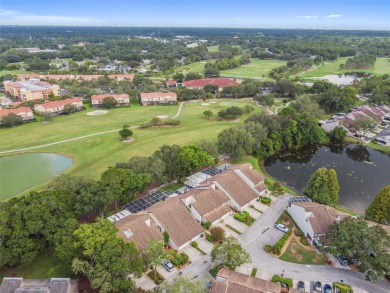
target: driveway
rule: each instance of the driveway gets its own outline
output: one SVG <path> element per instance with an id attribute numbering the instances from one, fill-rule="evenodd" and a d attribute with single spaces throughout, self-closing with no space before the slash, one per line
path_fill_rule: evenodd
<path id="1" fill-rule="evenodd" d="M 223 223 L 220 224 L 223 224 L 225 227 L 227 224 L 235 229 L 241 233 L 244 233 L 248 228 L 248 226 L 243 223 L 240 222 L 235 219 L 234 218 L 232 215 L 230 215 L 225 218 Z M 226 227 L 226 228 L 235 234 L 237 234 L 231 230 L 230 229 Z"/>

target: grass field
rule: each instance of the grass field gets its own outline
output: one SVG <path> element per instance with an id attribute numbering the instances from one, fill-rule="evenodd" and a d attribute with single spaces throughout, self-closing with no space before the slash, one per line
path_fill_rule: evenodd
<path id="1" fill-rule="evenodd" d="M 268 74 L 272 69 L 286 64 L 286 61 L 274 60 L 267 60 L 251 59 L 251 63 L 232 69 L 224 70 L 220 72 L 220 76 L 227 76 L 237 78 L 268 78 Z"/>
<path id="2" fill-rule="evenodd" d="M 146 156 L 152 154 L 156 149 L 165 144 L 175 144 L 184 145 L 197 142 L 203 139 L 216 141 L 218 133 L 223 129 L 244 121 L 246 117 L 241 117 L 239 121 L 221 121 L 204 119 L 202 113 L 206 110 L 212 110 L 215 114 L 220 110 L 234 105 L 239 106 L 251 103 L 248 101 L 222 100 L 208 106 L 201 106 L 202 102 L 189 102 L 185 104 L 178 119 L 182 122 L 180 126 L 174 127 L 139 129 L 134 130 L 134 142 L 128 143 L 122 143 L 117 132 L 109 133 L 37 149 L 31 151 L 40 152 L 52 152 L 61 153 L 71 156 L 76 163 L 65 172 L 72 174 L 83 175 L 97 179 L 108 166 L 112 166 L 119 162 L 127 161 L 132 156 Z M 0 129 L 2 140 L 0 151 L 35 146 L 98 132 L 119 129 L 125 124 L 133 126 L 146 122 L 158 115 L 167 115 L 172 118 L 177 111 L 178 105 L 172 106 L 153 106 L 149 107 L 133 106 L 129 108 L 124 108 L 109 110 L 108 114 L 100 116 L 87 116 L 85 111 L 68 116 L 55 117 L 50 123 L 45 124 L 37 122 L 6 129 Z M 260 111 L 261 107 L 255 110 Z"/>
<path id="3" fill-rule="evenodd" d="M 52 251 L 46 251 L 34 259 L 32 264 L 28 265 L 20 265 L 16 267 L 8 269 L 4 271 L 0 272 L 0 280 L 4 277 L 8 277 L 13 276 L 22 277 L 28 279 L 38 279 L 56 277 L 73 277 L 72 272 L 67 269 L 61 262 L 54 258 Z"/>
<path id="4" fill-rule="evenodd" d="M 279 259 L 290 262 L 295 263 L 301 264 L 324 265 L 326 260 L 326 258 L 324 255 L 318 254 L 313 250 L 307 249 L 299 243 L 294 239 L 292 239 L 285 252 L 281 255 Z"/>
<path id="5" fill-rule="evenodd" d="M 357 70 L 353 69 L 340 69 L 340 64 L 345 64 L 345 63 L 349 57 L 342 57 L 333 62 L 324 63 L 318 66 L 315 70 L 306 72 L 299 74 L 299 78 L 308 79 L 312 77 L 321 77 L 325 75 L 334 74 L 341 74 L 347 72 L 365 72 L 370 73 L 375 75 L 390 74 L 390 58 L 378 58 L 373 68 L 367 69 L 361 69 Z"/>
<path id="6" fill-rule="evenodd" d="M 207 47 L 209 53 L 210 52 L 219 52 L 219 45 L 213 45 L 215 46 L 211 46 Z"/>

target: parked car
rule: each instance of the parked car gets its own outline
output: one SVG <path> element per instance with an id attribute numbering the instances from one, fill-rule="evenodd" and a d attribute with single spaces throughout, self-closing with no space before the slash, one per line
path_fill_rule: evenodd
<path id="1" fill-rule="evenodd" d="M 305 285 L 303 281 L 298 281 L 297 288 L 299 291 L 303 291 L 304 293 L 305 289 Z"/>
<path id="2" fill-rule="evenodd" d="M 346 266 L 348 263 L 347 259 L 343 256 L 344 255 L 339 254 L 338 253 L 337 258 L 339 261 L 341 265 Z"/>
<path id="3" fill-rule="evenodd" d="M 285 233 L 289 232 L 288 231 L 288 229 L 285 225 L 281 224 L 275 224 L 275 228 L 276 228 L 281 231 Z"/>
<path id="4" fill-rule="evenodd" d="M 171 272 L 174 268 L 174 267 L 171 262 L 170 262 L 167 260 L 166 260 L 162 262 L 162 266 L 169 272 Z"/>
<path id="5" fill-rule="evenodd" d="M 314 287 L 313 289 L 318 292 L 322 292 L 322 286 L 321 282 L 318 281 L 314 283 Z"/>
<path id="6" fill-rule="evenodd" d="M 332 293 L 332 289 L 331 285 L 327 284 L 325 284 L 323 288 L 324 289 L 324 293 Z"/>

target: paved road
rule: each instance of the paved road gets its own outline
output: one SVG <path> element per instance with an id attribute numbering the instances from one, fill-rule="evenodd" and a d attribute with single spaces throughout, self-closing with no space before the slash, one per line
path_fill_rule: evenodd
<path id="1" fill-rule="evenodd" d="M 386 293 L 390 292 L 390 283 L 386 281 L 382 280 L 375 285 L 365 280 L 364 274 L 346 269 L 337 268 L 321 265 L 303 265 L 286 262 L 278 259 L 263 251 L 263 246 L 268 243 L 274 243 L 283 235 L 281 231 L 277 230 L 273 226 L 283 210 L 286 208 L 289 196 L 285 196 L 277 201 L 261 215 L 251 227 L 241 235 L 237 237 L 243 247 L 250 253 L 252 261 L 248 266 L 274 274 L 281 274 L 283 270 L 286 277 L 304 281 L 326 281 L 333 282 L 342 280 L 347 283 L 373 293 Z M 206 255 L 197 260 L 182 270 L 182 274 L 188 278 L 193 279 L 198 279 L 207 276 L 211 265 L 210 260 L 210 256 Z"/>

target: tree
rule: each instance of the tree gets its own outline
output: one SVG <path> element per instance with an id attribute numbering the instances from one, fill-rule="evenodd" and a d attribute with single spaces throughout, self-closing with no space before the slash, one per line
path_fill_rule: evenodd
<path id="1" fill-rule="evenodd" d="M 216 226 L 210 229 L 210 234 L 214 240 L 219 241 L 225 238 L 225 233 L 224 229 L 218 226 Z"/>
<path id="2" fill-rule="evenodd" d="M 68 104 L 64 106 L 63 112 L 66 114 L 71 114 L 77 112 L 77 109 L 75 105 L 71 104 Z"/>
<path id="3" fill-rule="evenodd" d="M 390 271 L 390 256 L 389 252 L 390 242 L 390 237 L 384 229 L 380 225 L 368 226 L 368 223 L 363 219 L 348 217 L 339 222 L 333 223 L 330 227 L 325 241 L 335 253 L 339 253 L 345 256 L 348 256 L 355 259 L 360 271 L 366 273 L 371 279 L 374 282 Z"/>
<path id="4" fill-rule="evenodd" d="M 376 123 L 375 122 L 373 119 L 367 116 L 365 116 L 361 115 L 363 116 L 358 116 L 355 120 L 355 125 L 358 130 L 363 130 L 361 131 L 365 132 L 371 129 L 375 128 Z"/>
<path id="5" fill-rule="evenodd" d="M 308 182 L 305 190 L 304 194 L 316 202 L 323 204 L 331 205 L 338 202 L 338 197 L 339 188 L 336 171 L 333 169 L 328 169 L 324 167 L 318 169 L 313 173 Z"/>
<path id="6" fill-rule="evenodd" d="M 154 272 L 156 272 L 157 266 L 161 264 L 164 259 L 166 258 L 167 254 L 164 248 L 164 242 L 161 240 L 149 240 L 146 248 L 145 249 L 144 254 L 145 260 L 147 264 L 153 267 Z"/>
<path id="7" fill-rule="evenodd" d="M 192 72 L 188 72 L 187 74 L 186 72 L 185 80 L 188 81 L 188 80 L 201 79 L 202 77 L 200 73 Z"/>
<path id="8" fill-rule="evenodd" d="M 203 150 L 212 156 L 213 158 L 218 159 L 219 155 L 218 148 L 215 144 L 210 141 L 205 140 L 201 140 L 197 145 Z"/>
<path id="9" fill-rule="evenodd" d="M 20 116 L 13 113 L 9 113 L 1 118 L 1 122 L 0 124 L 6 127 L 13 127 L 15 126 L 23 123 L 23 118 Z"/>
<path id="10" fill-rule="evenodd" d="M 183 277 L 184 276 L 180 276 L 175 278 L 170 282 L 166 282 L 162 285 L 162 289 L 159 291 L 162 293 L 202 293 L 206 292 L 206 280 L 198 281 L 193 281 Z"/>
<path id="11" fill-rule="evenodd" d="M 181 83 L 182 83 L 185 77 L 183 73 L 179 72 L 177 74 L 176 72 L 173 76 L 173 78 L 176 82 Z"/>
<path id="12" fill-rule="evenodd" d="M 254 97 L 254 101 L 258 102 L 261 106 L 262 105 L 270 107 L 274 104 L 275 99 L 275 95 L 271 93 L 270 93 L 266 95 L 260 94 L 259 94 Z"/>
<path id="13" fill-rule="evenodd" d="M 53 114 L 48 112 L 43 112 L 41 113 L 40 114 L 40 115 L 43 119 L 43 121 L 48 122 L 52 120 L 53 116 Z"/>
<path id="14" fill-rule="evenodd" d="M 303 95 L 303 96 L 296 97 L 298 98 L 291 105 L 291 107 L 299 113 L 305 113 L 313 117 L 318 119 L 321 118 L 324 113 L 324 112 L 320 107 L 318 103 L 307 95 Z"/>
<path id="15" fill-rule="evenodd" d="M 133 134 L 132 130 L 131 130 L 129 125 L 123 125 L 123 127 L 119 132 L 119 133 L 123 140 L 127 140 L 128 138 L 129 137 L 133 135 Z"/>
<path id="16" fill-rule="evenodd" d="M 227 129 L 226 129 L 219 133 L 218 138 L 218 145 L 220 153 L 225 153 L 230 155 L 234 159 L 238 159 L 243 157 L 244 155 L 252 152 L 253 145 L 254 141 L 252 136 L 242 127 L 232 127 Z"/>
<path id="17" fill-rule="evenodd" d="M 74 273 L 84 275 L 90 280 L 92 288 L 97 289 L 101 292 L 128 292 L 135 289 L 132 281 L 126 277 L 132 272 L 139 277 L 143 270 L 142 265 L 142 259 L 140 254 L 137 250 L 134 242 L 126 242 L 117 236 L 118 231 L 115 225 L 107 220 L 103 219 L 98 219 L 96 223 L 88 224 L 83 224 L 73 233 L 74 241 L 75 256 L 72 262 L 72 269 Z"/>
<path id="18" fill-rule="evenodd" d="M 203 112 L 203 116 L 208 119 L 210 119 L 214 114 L 211 110 L 207 110 Z"/>
<path id="19" fill-rule="evenodd" d="M 115 166 L 118 168 L 130 169 L 137 173 L 147 173 L 151 175 L 153 182 L 165 182 L 166 180 L 164 175 L 165 171 L 165 163 L 161 159 L 154 156 L 146 157 L 134 156 L 126 163 L 119 163 Z"/>
<path id="20" fill-rule="evenodd" d="M 227 237 L 225 242 L 214 247 L 211 253 L 212 261 L 219 264 L 226 266 L 230 269 L 235 270 L 236 267 L 246 263 L 251 263 L 250 257 L 247 251 L 243 249 L 236 238 L 231 236 Z"/>
<path id="21" fill-rule="evenodd" d="M 390 185 L 387 185 L 377 194 L 374 200 L 367 209 L 365 213 L 367 217 L 367 219 L 378 223 L 382 223 L 385 224 L 390 222 Z"/>
<path id="22" fill-rule="evenodd" d="M 102 107 L 107 109 L 114 108 L 118 105 L 118 102 L 112 97 L 107 97 L 103 99 L 102 103 Z"/>
<path id="23" fill-rule="evenodd" d="M 345 129 L 342 127 L 338 127 L 340 126 L 336 127 L 329 133 L 329 137 L 331 141 L 336 143 L 341 144 L 345 141 L 346 133 L 347 133 Z"/>
<path id="24" fill-rule="evenodd" d="M 207 85 L 203 88 L 206 93 L 212 93 L 214 94 L 218 92 L 219 88 L 217 85 L 211 84 L 209 84 Z"/>
<path id="25" fill-rule="evenodd" d="M 218 117 L 222 119 L 235 119 L 237 118 L 243 114 L 243 110 L 240 108 L 236 106 L 232 106 L 232 107 L 227 108 L 218 112 Z"/>

